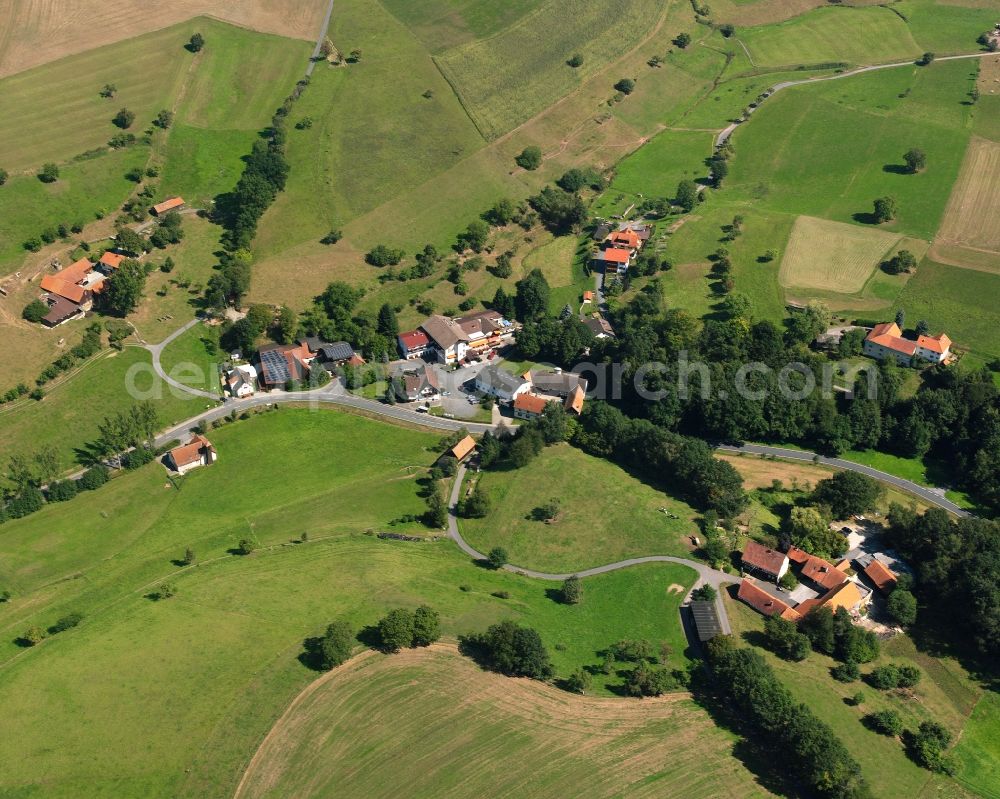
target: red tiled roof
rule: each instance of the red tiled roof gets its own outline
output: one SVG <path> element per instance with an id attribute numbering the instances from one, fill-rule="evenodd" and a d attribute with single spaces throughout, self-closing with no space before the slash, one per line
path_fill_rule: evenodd
<path id="1" fill-rule="evenodd" d="M 99 263 L 110 268 L 118 268 L 126 256 L 108 251 L 101 255 Z"/>
<path id="2" fill-rule="evenodd" d="M 747 542 L 742 555 L 743 563 L 777 576 L 782 567 L 786 556 L 782 553 L 751 540 Z"/>
<path id="3" fill-rule="evenodd" d="M 737 596 L 760 613 L 768 616 L 779 615 L 784 615 L 787 611 L 792 610 L 791 606 L 758 587 L 752 579 L 744 578 L 741 582 Z"/>
<path id="4" fill-rule="evenodd" d="M 624 244 L 631 248 L 635 248 L 641 243 L 638 235 L 634 230 L 628 229 L 616 231 L 610 235 L 608 240 L 613 244 Z"/>
<path id="5" fill-rule="evenodd" d="M 476 447 L 476 443 L 471 435 L 467 435 L 454 446 L 449 452 L 459 461 L 466 457 Z"/>
<path id="6" fill-rule="evenodd" d="M 42 289 L 70 300 L 77 303 L 83 302 L 87 289 L 78 285 L 93 269 L 93 265 L 87 258 L 82 258 L 53 275 L 43 275 L 40 285 Z M 97 286 L 92 286 L 91 291 L 95 292 L 99 290 Z"/>
<path id="7" fill-rule="evenodd" d="M 585 397 L 585 391 L 582 386 L 578 385 L 570 395 L 566 398 L 566 408 L 578 415 L 582 413 Z"/>
<path id="8" fill-rule="evenodd" d="M 798 564 L 803 564 L 811 557 L 808 553 L 797 547 L 793 546 L 789 548 L 787 555 L 791 562 Z"/>
<path id="9" fill-rule="evenodd" d="M 876 325 L 870 332 L 866 338 L 870 342 L 903 354 L 911 356 L 915 354 L 917 347 L 917 342 L 902 338 L 902 332 L 895 322 Z"/>
<path id="10" fill-rule="evenodd" d="M 407 351 L 411 351 L 417 349 L 428 346 L 430 342 L 429 336 L 421 330 L 415 330 L 399 334 L 399 339 L 403 346 Z"/>
<path id="11" fill-rule="evenodd" d="M 630 255 L 628 250 L 609 248 L 604 250 L 601 256 L 603 260 L 618 263 L 627 263 L 630 259 Z"/>
<path id="12" fill-rule="evenodd" d="M 184 200 L 180 197 L 173 197 L 165 200 L 158 204 L 154 205 L 152 209 L 157 215 L 180 207 L 184 205 Z"/>
<path id="13" fill-rule="evenodd" d="M 542 414 L 548 402 L 542 397 L 528 393 L 521 393 L 516 396 L 514 402 L 514 409 L 534 414 Z"/>
<path id="14" fill-rule="evenodd" d="M 887 593 L 891 591 L 897 583 L 897 576 L 883 564 L 877 560 L 873 559 L 864 570 L 865 575 L 873 582 L 880 591 Z"/>
<path id="15" fill-rule="evenodd" d="M 952 342 L 947 335 L 943 333 L 936 337 L 932 337 L 924 335 L 919 336 L 917 340 L 917 345 L 922 348 L 941 354 L 947 352 L 950 347 Z"/>
<path id="16" fill-rule="evenodd" d="M 848 580 L 844 572 L 838 569 L 824 559 L 809 555 L 802 569 L 802 575 L 826 589 L 831 590 L 838 587 Z"/>
<path id="17" fill-rule="evenodd" d="M 205 438 L 199 435 L 194 435 L 188 444 L 179 446 L 171 450 L 169 454 L 175 465 L 178 468 L 200 461 L 203 450 L 214 451 L 212 444 Z"/>

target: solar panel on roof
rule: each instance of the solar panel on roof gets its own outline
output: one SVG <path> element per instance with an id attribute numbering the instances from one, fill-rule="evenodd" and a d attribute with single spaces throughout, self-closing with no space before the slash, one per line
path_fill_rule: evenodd
<path id="1" fill-rule="evenodd" d="M 288 368 L 287 362 L 283 354 L 277 351 L 266 351 L 260 355 L 262 366 L 268 378 L 269 382 L 275 383 L 280 382 L 286 382 L 291 378 Z"/>

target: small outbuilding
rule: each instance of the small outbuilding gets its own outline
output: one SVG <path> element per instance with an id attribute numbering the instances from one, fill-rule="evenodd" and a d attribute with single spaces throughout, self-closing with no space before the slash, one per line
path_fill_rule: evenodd
<path id="1" fill-rule="evenodd" d="M 476 441 L 471 435 L 467 435 L 453 446 L 447 453 L 460 462 L 470 455 L 476 449 Z"/>
<path id="2" fill-rule="evenodd" d="M 711 640 L 722 633 L 722 626 L 719 617 L 716 602 L 705 600 L 694 600 L 689 604 L 699 641 L 704 642 Z"/>
<path id="3" fill-rule="evenodd" d="M 185 207 L 185 202 L 182 197 L 176 196 L 167 199 L 153 206 L 151 210 L 152 214 L 156 216 L 161 216 L 171 211 L 180 210 Z"/>
<path id="4" fill-rule="evenodd" d="M 165 464 L 171 469 L 179 473 L 184 474 L 198 467 L 214 463 L 217 459 L 217 453 L 213 445 L 203 436 L 196 433 L 187 444 L 176 447 L 168 452 L 165 457 Z"/>

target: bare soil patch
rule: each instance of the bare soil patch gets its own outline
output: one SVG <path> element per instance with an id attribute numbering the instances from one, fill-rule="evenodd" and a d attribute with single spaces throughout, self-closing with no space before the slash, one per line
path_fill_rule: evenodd
<path id="1" fill-rule="evenodd" d="M 954 187 L 935 243 L 965 245 L 971 248 L 1000 252 L 1000 227 L 995 223 L 1000 216 L 1000 144 L 974 136 L 970 142 L 959 177 Z"/>

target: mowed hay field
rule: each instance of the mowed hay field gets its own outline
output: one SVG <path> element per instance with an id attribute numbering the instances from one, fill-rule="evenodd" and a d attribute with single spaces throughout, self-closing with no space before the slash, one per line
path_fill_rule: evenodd
<path id="1" fill-rule="evenodd" d="M 854 293 L 861 290 L 880 262 L 901 239 L 898 235 L 884 231 L 805 216 L 801 216 L 796 219 L 780 268 L 779 279 L 783 286 L 804 289 L 815 289 L 846 293 Z"/>
<path id="2" fill-rule="evenodd" d="M 972 248 L 1000 252 L 1000 147 L 1000 143 L 973 137 L 970 143 L 958 180 L 953 189 L 937 239 L 940 243 L 967 245 Z"/>
<path id="3" fill-rule="evenodd" d="M 467 797 L 471 796 L 598 797 L 627 795 L 631 797 L 770 796 L 728 752 L 734 743 L 730 735 L 712 724 L 707 714 L 684 695 L 637 701 L 574 696 L 536 682 L 485 673 L 447 644 L 387 657 L 369 654 L 355 659 L 311 685 L 279 721 L 256 754 L 235 795 L 236 799 L 346 797 Z"/>
<path id="4" fill-rule="evenodd" d="M 449 541 L 414 543 L 379 540 L 365 530 L 427 531 L 419 523 L 393 524 L 400 516 L 420 513 L 425 506 L 417 481 L 435 459 L 440 434 L 402 428 L 337 412 L 284 409 L 261 414 L 209 434 L 219 453 L 218 463 L 187 475 L 178 490 L 167 485 L 161 465 L 152 463 L 99 489 L 0 528 L 0 581 L 14 596 L 0 607 L 0 760 L 0 794 L 75 799 L 83 795 L 136 799 L 231 796 L 250 757 L 289 704 L 317 675 L 298 662 L 304 640 L 340 617 L 361 630 L 393 607 L 429 604 L 441 613 L 443 634 L 454 638 L 509 617 L 537 628 L 552 656 L 558 677 L 602 661 L 597 652 L 623 637 L 670 642 L 673 668 L 685 664 L 675 584 L 690 588 L 696 573 L 682 565 L 652 564 L 584 580 L 585 602 L 570 607 L 548 596 L 553 584 L 477 567 Z M 73 611 L 85 614 L 82 625 L 25 651 L 12 641 L 32 624 L 47 625 Z M 168 601 L 152 602 L 146 595 L 165 580 L 177 585 L 177 594 Z M 237 557 L 229 550 L 250 534 L 263 546 L 251 556 Z M 607 696 L 622 677 L 597 675 L 593 692 Z M 198 565 L 185 569 L 173 563 L 189 546 L 196 551 Z M 720 743 L 720 773 L 740 768 Z M 705 756 L 697 740 L 692 758 Z M 631 705 L 640 716 L 648 702 Z M 307 531 L 308 543 L 294 543 Z"/>
<path id="5" fill-rule="evenodd" d="M 877 7 L 853 8 L 828 8 L 814 10 L 781 23 L 741 30 L 737 34 L 750 51 L 755 65 L 768 67 L 841 61 L 856 64 L 868 64 L 919 55 L 921 50 L 902 18 L 887 8 Z"/>
<path id="6" fill-rule="evenodd" d="M 521 124 L 579 86 L 584 79 L 631 50 L 653 31 L 663 12 L 663 4 L 652 0 L 619 0 L 598 4 L 583 0 L 550 0 L 536 11 L 491 38 L 463 45 L 436 57 L 437 64 L 461 97 L 463 104 L 485 138 L 494 139 Z M 584 57 L 584 64 L 575 70 L 565 63 L 577 51 Z M 609 84 L 608 97 L 615 92 Z"/>
<path id="7" fill-rule="evenodd" d="M 325 11 L 325 0 L 207 0 L 177 0 L 167 3 L 151 3 L 141 0 L 0 0 L 0 18 L 5 22 L 0 28 L 0 76 L 12 74 L 71 55 L 136 37 L 202 15 L 214 16 L 239 26 L 298 39 L 314 40 Z"/>

